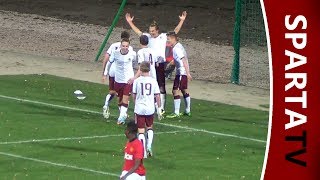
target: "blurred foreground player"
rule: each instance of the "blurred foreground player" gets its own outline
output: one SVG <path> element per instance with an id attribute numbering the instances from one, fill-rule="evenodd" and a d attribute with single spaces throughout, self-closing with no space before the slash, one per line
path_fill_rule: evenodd
<path id="1" fill-rule="evenodd" d="M 137 137 L 138 128 L 134 121 L 130 121 L 127 125 L 125 132 L 126 138 L 127 136 L 128 141 L 126 144 L 124 151 L 124 160 L 123 170 L 120 177 L 120 180 L 145 180 L 146 171 L 144 166 L 143 163 L 143 146 Z"/>
<path id="2" fill-rule="evenodd" d="M 147 158 L 147 156 L 152 156 L 152 145 L 154 133 L 153 130 L 153 122 L 154 120 L 155 104 L 154 102 L 156 98 L 157 106 L 157 112 L 159 121 L 163 117 L 161 116 L 160 99 L 160 91 L 156 80 L 150 76 L 150 62 L 143 61 L 140 65 L 141 76 L 134 81 L 133 86 L 133 99 L 135 103 L 134 114 L 135 112 L 135 119 L 138 126 L 138 134 L 139 132 L 138 138 L 143 145 L 144 149 L 144 157 Z M 145 136 L 145 129 L 147 129 L 147 136 Z"/>
<path id="3" fill-rule="evenodd" d="M 178 38 L 176 33 L 174 32 L 169 32 L 168 34 L 167 32 L 168 41 L 173 47 L 173 55 L 174 61 L 173 61 L 176 67 L 176 76 L 174 81 L 173 88 L 172 92 L 174 97 L 174 113 L 171 113 L 173 114 L 167 116 L 167 118 L 173 118 L 180 117 L 180 101 L 181 103 L 180 94 L 180 90 L 183 95 L 184 100 L 186 109 L 183 115 L 190 116 L 191 116 L 190 108 L 191 106 L 191 100 L 190 95 L 188 89 L 188 80 L 191 80 L 192 78 L 190 74 L 189 65 L 187 55 L 185 50 L 181 43 L 178 42 Z"/>

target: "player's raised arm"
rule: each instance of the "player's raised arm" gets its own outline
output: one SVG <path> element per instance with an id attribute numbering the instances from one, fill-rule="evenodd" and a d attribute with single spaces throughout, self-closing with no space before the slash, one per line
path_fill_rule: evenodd
<path id="1" fill-rule="evenodd" d="M 134 16 L 132 16 L 128 13 L 126 13 L 126 20 L 132 29 L 137 35 L 141 36 L 143 34 L 138 27 L 135 26 L 133 22 Z"/>
<path id="2" fill-rule="evenodd" d="M 174 31 L 177 35 L 178 33 L 181 29 L 184 22 L 187 16 L 187 12 L 185 11 L 183 11 L 181 15 L 182 16 L 179 16 L 180 21 L 179 22 L 175 29 L 174 30 Z"/>

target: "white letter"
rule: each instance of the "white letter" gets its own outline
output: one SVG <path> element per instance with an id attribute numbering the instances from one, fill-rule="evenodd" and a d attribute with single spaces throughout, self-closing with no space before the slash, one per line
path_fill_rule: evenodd
<path id="1" fill-rule="evenodd" d="M 285 78 L 288 79 L 292 79 L 292 81 L 285 86 L 285 91 L 289 90 L 290 89 L 294 86 L 298 88 L 298 89 L 302 89 L 306 87 L 307 81 L 307 74 L 305 73 L 285 73 Z M 298 81 L 298 79 L 301 79 L 302 81 L 300 84 Z"/>
<path id="2" fill-rule="evenodd" d="M 285 114 L 290 116 L 290 122 L 285 124 L 285 128 L 286 130 L 294 127 L 298 126 L 307 122 L 307 118 L 306 116 L 295 112 L 287 109 L 285 109 Z M 295 118 L 297 118 L 299 119 L 295 121 Z"/>
<path id="3" fill-rule="evenodd" d="M 285 18 L 285 25 L 288 30 L 292 30 L 296 29 L 299 23 L 300 22 L 304 23 L 302 25 L 302 29 L 306 29 L 307 27 L 307 22 L 306 18 L 302 15 L 300 15 L 295 18 L 293 23 L 291 24 L 290 25 L 289 20 L 291 16 L 292 15 L 286 15 Z"/>
<path id="4" fill-rule="evenodd" d="M 307 34 L 305 33 L 286 33 L 285 36 L 286 39 L 289 39 L 289 37 L 292 41 L 293 46 L 297 49 L 302 49 L 306 47 L 307 41 Z M 296 40 L 301 39 L 301 43 L 297 43 L 299 42 Z"/>
<path id="5" fill-rule="evenodd" d="M 285 55 L 290 57 L 290 63 L 285 66 L 285 69 L 286 71 L 296 67 L 300 66 L 304 64 L 306 64 L 307 59 L 306 57 L 295 53 L 288 50 L 285 50 Z M 297 59 L 300 61 L 295 62 L 295 59 Z"/>
<path id="6" fill-rule="evenodd" d="M 306 91 L 302 91 L 302 96 L 300 97 L 287 97 L 285 98 L 285 102 L 287 102 L 300 103 L 298 102 L 302 103 L 302 108 L 307 108 L 307 93 Z"/>

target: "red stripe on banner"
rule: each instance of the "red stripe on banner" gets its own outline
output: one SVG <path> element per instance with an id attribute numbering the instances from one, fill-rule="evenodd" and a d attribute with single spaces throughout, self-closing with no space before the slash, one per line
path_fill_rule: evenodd
<path id="1" fill-rule="evenodd" d="M 265 155 L 267 158 L 265 170 L 263 178 L 267 180 L 282 179 L 320 179 L 320 120 L 318 112 L 320 112 L 320 16 L 319 3 L 315 0 L 296 1 L 288 0 L 265 0 L 264 5 L 269 29 L 270 43 L 272 56 L 273 78 L 273 107 L 271 136 L 269 136 L 269 153 Z"/>

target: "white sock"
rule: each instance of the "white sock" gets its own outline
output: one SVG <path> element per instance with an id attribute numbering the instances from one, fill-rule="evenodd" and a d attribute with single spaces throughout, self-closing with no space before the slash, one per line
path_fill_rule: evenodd
<path id="1" fill-rule="evenodd" d="M 105 106 L 109 106 L 109 102 L 112 96 L 113 95 L 108 94 L 105 99 Z"/>
<path id="2" fill-rule="evenodd" d="M 153 138 L 154 134 L 153 129 L 149 129 L 148 131 L 147 129 L 147 148 L 151 148 L 152 146 Z"/>
<path id="3" fill-rule="evenodd" d="M 165 110 L 166 94 L 160 94 L 160 98 L 161 104 L 160 108 L 163 110 Z"/>
<path id="4" fill-rule="evenodd" d="M 146 139 L 144 134 L 143 133 L 139 133 L 138 138 L 141 142 L 143 144 L 144 158 L 147 158 L 146 147 Z"/>
<path id="5" fill-rule="evenodd" d="M 127 114 L 127 112 L 128 108 L 124 106 L 121 106 L 120 109 L 120 116 L 126 116 Z"/>
<path id="6" fill-rule="evenodd" d="M 180 105 L 181 99 L 174 99 L 174 113 L 178 115 L 179 113 L 180 115 Z"/>
<path id="7" fill-rule="evenodd" d="M 188 97 L 184 98 L 185 100 L 185 105 L 186 109 L 185 112 L 188 113 L 190 112 L 191 103 L 191 99 L 189 95 Z"/>

